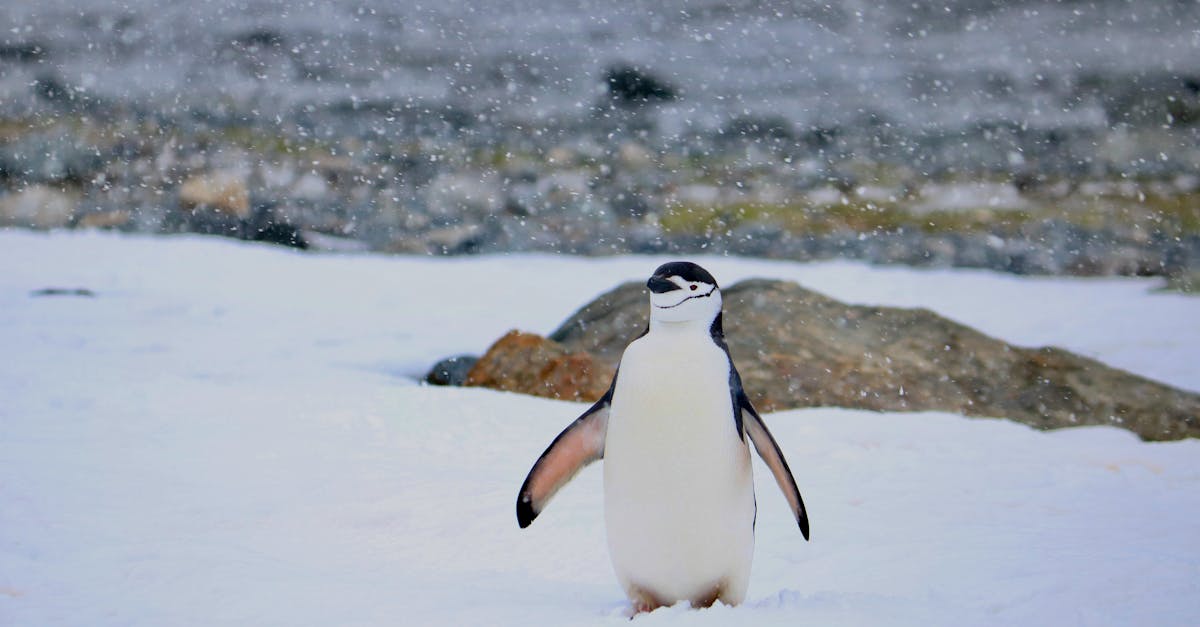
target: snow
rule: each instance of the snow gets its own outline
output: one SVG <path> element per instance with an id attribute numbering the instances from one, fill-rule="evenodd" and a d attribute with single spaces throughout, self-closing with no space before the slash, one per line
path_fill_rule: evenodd
<path id="1" fill-rule="evenodd" d="M 0 231 L 0 479 L 0 625 L 295 625 L 628 624 L 624 598 L 609 567 L 604 537 L 599 467 L 588 468 L 559 494 L 531 529 L 518 530 L 513 509 L 516 490 L 535 457 L 582 406 L 483 390 L 425 387 L 414 381 L 436 358 L 481 349 L 511 327 L 547 333 L 578 306 L 622 280 L 642 278 L 662 259 L 639 257 L 592 259 L 532 255 L 451 259 L 308 254 L 221 239 Z M 1086 428 L 1041 433 L 1011 422 L 932 413 L 887 414 L 814 408 L 766 416 L 800 483 L 813 524 L 812 542 L 804 543 L 766 469 L 757 465 L 758 516 L 756 557 L 747 602 L 738 608 L 668 608 L 635 618 L 637 624 L 1149 624 L 1194 625 L 1200 584 L 1200 442 L 1145 443 L 1116 428 Z M 725 285 L 752 275 L 786 278 L 852 302 L 927 307 L 1004 339 L 1025 345 L 1053 343 L 1191 390 L 1200 390 L 1200 299 L 1152 291 L 1157 282 L 1143 279 L 1031 279 L 976 272 L 699 258 Z M 44 287 L 89 288 L 96 297 L 31 297 Z"/>

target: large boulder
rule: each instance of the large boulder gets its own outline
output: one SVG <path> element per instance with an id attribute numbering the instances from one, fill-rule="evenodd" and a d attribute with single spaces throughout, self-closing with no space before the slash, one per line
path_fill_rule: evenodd
<path id="1" fill-rule="evenodd" d="M 788 282 L 754 279 L 724 289 L 726 338 L 749 395 L 762 412 L 820 405 L 895 411 L 940 410 L 974 416 L 1003 417 L 1044 429 L 1083 425 L 1110 425 L 1125 428 L 1150 441 L 1200 436 L 1200 395 L 1172 388 L 1058 348 L 1026 348 L 1013 346 L 926 310 L 848 305 Z M 581 308 L 547 339 L 521 334 L 529 355 L 534 344 L 552 358 L 496 360 L 491 350 L 474 367 L 489 377 L 472 379 L 472 384 L 591 401 L 604 392 L 625 346 L 644 330 L 648 321 L 647 292 L 641 283 L 625 283 Z M 512 333 L 500 342 L 512 342 Z"/>

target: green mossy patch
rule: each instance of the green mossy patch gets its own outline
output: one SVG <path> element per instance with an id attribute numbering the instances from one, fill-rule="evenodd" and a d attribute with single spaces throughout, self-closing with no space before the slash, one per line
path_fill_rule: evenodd
<path id="1" fill-rule="evenodd" d="M 1182 237 L 1200 234 L 1200 192 L 1157 193 L 1093 195 L 1071 194 L 1061 198 L 1026 197 L 1030 204 L 1020 209 L 999 209 L 987 207 L 944 209 L 917 209 L 907 197 L 883 201 L 858 198 L 851 194 L 844 195 L 838 202 L 819 204 L 803 197 L 780 203 L 755 202 L 751 201 L 726 203 L 673 202 L 668 204 L 660 217 L 660 224 L 667 233 L 703 234 L 726 231 L 748 223 L 767 223 L 796 234 L 825 234 L 838 231 L 850 231 L 864 233 L 915 230 L 932 234 L 989 232 L 1013 232 L 1031 221 L 1058 220 L 1093 231 L 1142 232 L 1147 237 Z"/>
<path id="2" fill-rule="evenodd" d="M 1035 215 L 1030 211 L 977 209 L 973 210 L 941 210 L 916 212 L 899 203 L 848 199 L 844 202 L 821 205 L 805 202 L 794 202 L 777 204 L 752 202 L 725 204 L 672 203 L 660 218 L 661 227 L 668 233 L 702 234 L 727 231 L 749 223 L 763 223 L 775 225 L 791 233 L 820 235 L 841 231 L 850 231 L 863 233 L 914 230 L 931 233 L 974 232 L 985 230 L 1008 230 L 1034 219 Z"/>

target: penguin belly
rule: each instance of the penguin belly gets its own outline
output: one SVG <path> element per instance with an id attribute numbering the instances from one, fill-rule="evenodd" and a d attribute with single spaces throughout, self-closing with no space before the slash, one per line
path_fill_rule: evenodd
<path id="1" fill-rule="evenodd" d="M 726 354 L 706 336 L 680 337 L 657 331 L 634 341 L 623 356 L 614 392 L 605 444 L 604 463 L 605 518 L 611 559 L 617 578 L 636 607 L 651 608 L 686 600 L 695 606 L 708 605 L 717 599 L 729 604 L 739 604 L 745 596 L 753 553 L 755 504 L 749 450 L 737 432 L 729 386 L 730 365 Z"/>

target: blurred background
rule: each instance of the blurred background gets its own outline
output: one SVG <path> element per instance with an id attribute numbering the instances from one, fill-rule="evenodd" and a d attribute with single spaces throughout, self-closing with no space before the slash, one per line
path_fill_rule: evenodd
<path id="1" fill-rule="evenodd" d="M 842 257 L 880 263 L 987 268 L 1024 274 L 1193 276 L 1200 267 L 1200 3 L 1193 0 L 954 0 L 938 3 L 901 1 L 455 0 L 421 1 L 43 0 L 33 3 L 8 1 L 0 11 L 0 225 L 39 228 L 96 228 L 148 233 L 201 232 L 310 248 L 449 255 L 525 251 L 595 254 L 708 252 L 800 260 Z"/>

